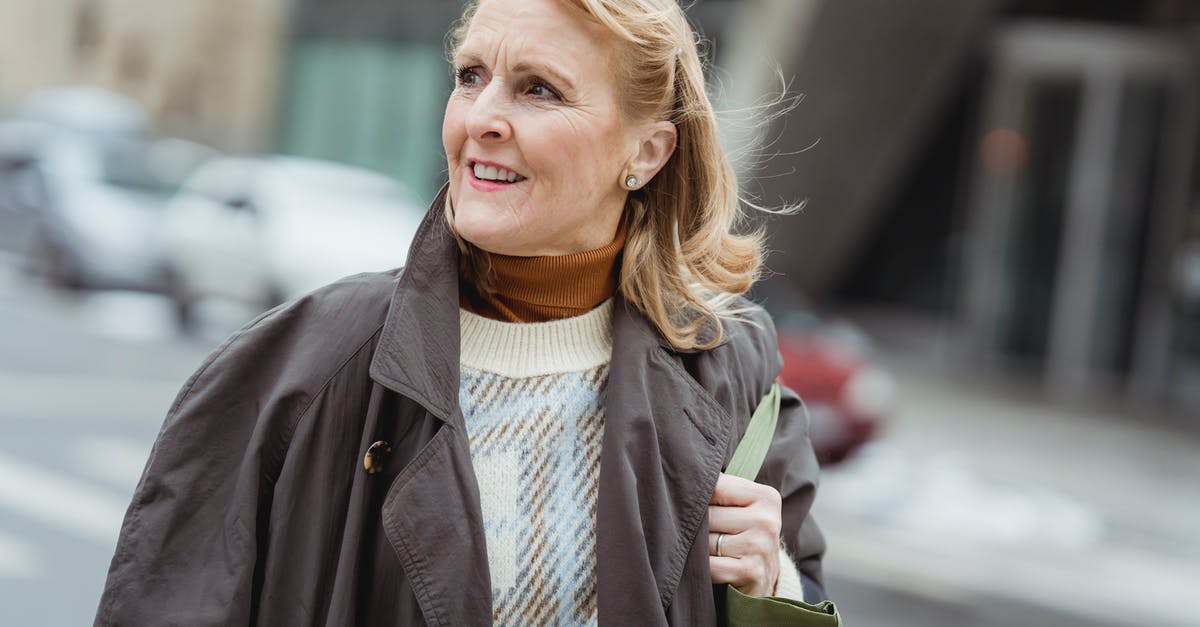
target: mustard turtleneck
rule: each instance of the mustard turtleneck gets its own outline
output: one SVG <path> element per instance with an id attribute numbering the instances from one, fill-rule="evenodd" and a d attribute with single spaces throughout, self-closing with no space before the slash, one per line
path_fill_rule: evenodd
<path id="1" fill-rule="evenodd" d="M 616 293 L 620 255 L 626 240 L 626 228 L 622 220 L 612 243 L 598 249 L 557 256 L 521 257 L 487 253 L 491 265 L 493 293 L 484 293 L 471 284 L 460 287 L 460 305 L 463 309 L 487 318 L 509 322 L 541 322 L 569 318 L 587 313 Z"/>

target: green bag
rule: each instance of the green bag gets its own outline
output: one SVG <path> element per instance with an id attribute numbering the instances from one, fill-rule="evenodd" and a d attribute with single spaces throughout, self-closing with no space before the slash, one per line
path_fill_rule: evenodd
<path id="1" fill-rule="evenodd" d="M 743 594 L 731 586 L 725 585 L 724 613 L 719 617 L 722 626 L 739 627 L 789 626 L 798 627 L 840 627 L 841 621 L 835 605 L 827 600 L 813 606 L 801 601 L 777 597 L 754 597 Z M 776 382 L 755 411 L 743 437 L 734 453 L 725 473 L 754 481 L 765 458 L 776 428 L 780 405 L 780 386 Z"/>

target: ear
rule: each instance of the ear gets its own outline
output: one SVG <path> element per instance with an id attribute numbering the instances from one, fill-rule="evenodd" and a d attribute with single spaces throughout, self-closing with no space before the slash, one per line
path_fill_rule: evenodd
<path id="1" fill-rule="evenodd" d="M 665 165 L 675 150 L 677 139 L 677 130 L 674 124 L 666 120 L 650 122 L 644 127 L 636 147 L 637 151 L 627 164 L 627 172 L 638 177 L 644 185 L 658 173 Z"/>

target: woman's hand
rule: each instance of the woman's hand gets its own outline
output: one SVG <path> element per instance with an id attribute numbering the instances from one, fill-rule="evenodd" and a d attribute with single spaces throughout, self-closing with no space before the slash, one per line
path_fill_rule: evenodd
<path id="1" fill-rule="evenodd" d="M 774 592 L 780 569 L 781 496 L 775 488 L 721 473 L 708 509 L 710 569 L 712 583 L 729 583 L 743 593 L 752 596 L 771 596 Z M 717 540 L 721 535 L 719 556 L 717 550 Z"/>

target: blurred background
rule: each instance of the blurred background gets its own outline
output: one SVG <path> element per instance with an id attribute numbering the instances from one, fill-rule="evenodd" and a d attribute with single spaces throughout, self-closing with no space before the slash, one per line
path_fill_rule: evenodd
<path id="1" fill-rule="evenodd" d="M 799 215 L 769 218 L 772 275 L 754 294 L 778 320 L 785 380 L 806 398 L 825 475 L 815 510 L 831 542 L 826 564 L 829 591 L 854 626 L 1200 626 L 1200 73 L 1200 2 L 1178 0 L 699 0 L 688 13 L 709 42 L 713 91 L 748 191 L 768 205 L 804 202 Z M 439 121 L 451 83 L 443 36 L 462 8 L 459 1 L 372 0 L 0 0 L 0 605 L 13 626 L 90 624 L 124 511 L 167 407 L 184 380 L 215 345 L 258 312 L 347 274 L 403 265 L 408 240 L 445 175 Z M 791 112 L 768 123 L 760 105 L 782 90 L 802 98 Z"/>

